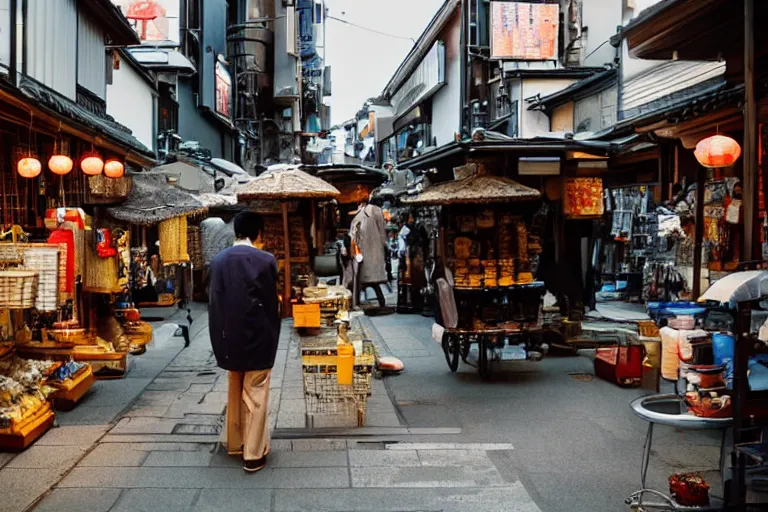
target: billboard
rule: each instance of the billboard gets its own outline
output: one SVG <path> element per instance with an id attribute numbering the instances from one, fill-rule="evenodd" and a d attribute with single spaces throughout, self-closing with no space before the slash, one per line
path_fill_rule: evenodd
<path id="1" fill-rule="evenodd" d="M 226 117 L 230 118 L 231 78 L 229 73 L 221 62 L 216 62 L 215 75 L 215 109 L 217 113 Z"/>
<path id="2" fill-rule="evenodd" d="M 559 27 L 559 4 L 493 1 L 491 16 L 491 58 L 496 59 L 521 60 L 553 60 L 557 58 Z"/>
<path id="3" fill-rule="evenodd" d="M 137 33 L 142 42 L 168 42 L 179 43 L 180 37 L 179 19 L 180 15 L 180 0 L 112 0 L 114 5 L 118 7 Z"/>

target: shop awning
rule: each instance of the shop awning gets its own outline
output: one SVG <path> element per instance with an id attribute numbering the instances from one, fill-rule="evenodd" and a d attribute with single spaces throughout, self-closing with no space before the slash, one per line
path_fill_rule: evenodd
<path id="1" fill-rule="evenodd" d="M 531 188 L 505 177 L 490 175 L 479 175 L 475 174 L 467 178 L 440 183 L 429 187 L 425 191 L 414 197 L 403 198 L 403 203 L 411 205 L 479 204 L 535 200 L 541 198 L 541 194 L 538 190 Z"/>
<path id="2" fill-rule="evenodd" d="M 580 140 L 550 137 L 538 137 L 530 139 L 519 139 L 506 137 L 502 139 L 485 140 L 479 141 L 468 140 L 448 143 L 438 148 L 398 164 L 399 169 L 426 169 L 447 163 L 453 164 L 453 160 L 461 159 L 470 153 L 514 152 L 523 155 L 553 155 L 568 151 L 578 151 L 591 153 L 597 156 L 606 156 L 611 149 L 611 142 L 595 140 Z"/>
<path id="3" fill-rule="evenodd" d="M 167 177 L 161 174 L 138 173 L 130 175 L 133 179 L 133 188 L 126 201 L 118 206 L 107 208 L 108 213 L 115 219 L 137 225 L 152 225 L 175 217 L 202 214 L 209 210 L 198 198 L 168 183 Z"/>
<path id="4" fill-rule="evenodd" d="M 10 86 L 2 87 L 5 92 L 26 104 L 30 104 L 53 116 L 67 125 L 76 129 L 84 129 L 90 131 L 93 137 L 107 139 L 124 150 L 122 152 L 134 153 L 142 156 L 141 163 L 145 165 L 155 161 L 155 153 L 134 137 L 129 129 L 119 124 L 93 114 L 73 101 L 47 88 L 28 78 L 21 76 L 19 80 L 18 90 Z M 63 126 L 61 130 L 68 131 L 67 126 Z"/>
<path id="5" fill-rule="evenodd" d="M 730 304 L 731 307 L 735 307 L 739 302 L 755 300 L 768 296 L 768 271 L 746 271 L 730 274 L 717 281 L 700 297 L 699 301 L 704 302 L 711 301 L 723 304 Z"/>

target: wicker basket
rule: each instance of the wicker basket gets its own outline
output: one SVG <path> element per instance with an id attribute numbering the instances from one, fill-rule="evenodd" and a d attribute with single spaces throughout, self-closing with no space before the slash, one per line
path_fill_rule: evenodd
<path id="1" fill-rule="evenodd" d="M 644 337 L 655 338 L 660 336 L 659 328 L 654 321 L 650 320 L 637 321 L 639 335 Z"/>
<path id="2" fill-rule="evenodd" d="M 0 308 L 7 309 L 25 309 L 34 308 L 37 296 L 38 280 L 38 274 L 32 271 L 18 270 L 8 270 L 4 271 L 0 271 Z"/>

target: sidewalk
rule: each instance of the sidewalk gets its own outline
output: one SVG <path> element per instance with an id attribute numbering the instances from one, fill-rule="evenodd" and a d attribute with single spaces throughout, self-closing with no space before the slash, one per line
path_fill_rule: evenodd
<path id="1" fill-rule="evenodd" d="M 40 438 L 36 443 L 20 454 L 0 453 L 0 511 L 13 512 L 25 510 L 54 485 L 81 459 L 89 452 L 98 439 L 102 437 L 126 408 L 137 399 L 152 382 L 181 351 L 184 343 L 182 337 L 175 337 L 176 326 L 170 322 L 186 317 L 186 312 L 179 312 L 166 323 L 154 324 L 154 340 L 146 354 L 137 357 L 129 356 L 130 371 L 125 379 L 117 380 L 97 381 L 88 393 L 73 411 L 57 413 L 57 426 Z M 193 319 L 206 312 L 199 309 L 193 312 Z"/>
<path id="2" fill-rule="evenodd" d="M 357 435 L 319 438 L 305 427 L 298 339 L 288 324 L 283 327 L 270 396 L 270 418 L 275 429 L 268 467 L 254 476 L 243 473 L 240 461 L 227 455 L 219 446 L 227 395 L 227 375 L 216 367 L 208 340 L 206 316 L 202 316 L 193 326 L 191 347 L 179 353 L 110 429 L 104 425 L 71 427 L 78 431 L 53 430 L 46 444 L 62 443 L 61 454 L 75 465 L 60 481 L 58 470 L 36 469 L 36 476 L 50 471 L 45 483 L 55 487 L 34 509 L 40 511 L 158 511 L 210 510 L 337 511 L 462 511 L 466 510 L 540 512 L 507 462 L 513 447 L 503 443 L 471 444 L 452 442 L 428 442 L 449 439 L 451 435 L 433 436 L 428 429 L 410 431 L 426 435 L 412 435 L 400 422 L 382 380 L 375 380 L 365 429 L 356 431 Z M 37 457 L 28 450 L 29 467 L 50 468 L 50 456 Z M 19 476 L 20 484 L 32 475 Z"/>

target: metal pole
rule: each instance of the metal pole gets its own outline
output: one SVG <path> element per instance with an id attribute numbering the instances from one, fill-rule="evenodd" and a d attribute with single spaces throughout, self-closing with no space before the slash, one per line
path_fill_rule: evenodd
<path id="1" fill-rule="evenodd" d="M 706 172 L 701 166 L 697 166 L 696 195 L 696 211 L 695 224 L 694 247 L 692 295 L 693 301 L 698 300 L 701 294 L 701 278 L 702 256 L 702 250 L 704 230 L 704 191 L 706 179 Z"/>
<path id="2" fill-rule="evenodd" d="M 757 105 L 755 79 L 754 14 L 755 16 L 754 0 L 744 0 L 744 78 L 745 96 L 744 119 L 744 167 L 743 186 L 744 196 L 744 231 L 742 260 L 753 260 L 757 254 L 755 240 L 758 191 L 759 186 L 757 169 L 758 155 L 758 146 L 757 142 L 758 132 Z"/>

